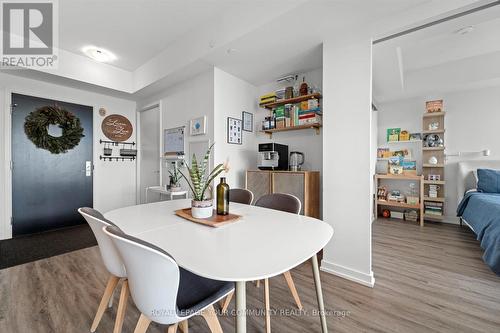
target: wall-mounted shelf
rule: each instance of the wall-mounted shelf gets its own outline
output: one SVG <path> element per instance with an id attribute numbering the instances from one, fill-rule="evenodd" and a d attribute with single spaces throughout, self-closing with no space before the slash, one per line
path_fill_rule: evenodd
<path id="1" fill-rule="evenodd" d="M 137 144 L 134 142 L 124 142 L 114 141 L 104 140 L 100 139 L 99 142 L 101 144 L 110 144 L 115 146 L 122 145 L 130 145 L 134 146 Z"/>
<path id="2" fill-rule="evenodd" d="M 378 179 L 382 179 L 401 180 L 415 180 L 420 181 L 422 178 L 422 176 L 414 175 L 393 175 L 389 174 L 383 175 L 377 174 L 376 177 Z"/>
<path id="3" fill-rule="evenodd" d="M 441 134 L 445 133 L 445 129 L 440 129 L 436 130 L 423 130 L 422 133 L 423 135 L 428 134 Z"/>
<path id="4" fill-rule="evenodd" d="M 320 93 L 316 93 L 314 94 L 310 94 L 296 97 L 288 99 L 284 99 L 264 105 L 264 107 L 268 109 L 272 109 L 278 106 L 284 105 L 287 104 L 294 104 L 299 103 L 303 101 L 306 101 L 313 98 L 319 99 L 323 98 L 322 97 Z"/>
<path id="5" fill-rule="evenodd" d="M 445 116 L 446 113 L 444 112 L 435 112 L 433 113 L 426 113 L 422 116 L 425 118 L 434 117 L 440 117 Z"/>
<path id="6" fill-rule="evenodd" d="M 260 131 L 267 134 L 272 138 L 272 134 L 274 133 L 290 131 L 308 129 L 314 129 L 316 130 L 316 134 L 320 134 L 320 128 L 323 126 L 320 124 L 308 124 L 304 125 L 300 125 L 289 127 L 282 128 L 278 129 L 272 129 Z"/>
<path id="7" fill-rule="evenodd" d="M 426 168 L 443 168 L 446 166 L 443 164 L 423 164 L 423 167 Z"/>
<path id="8" fill-rule="evenodd" d="M 409 140 L 405 141 L 387 141 L 387 144 L 397 144 L 414 143 L 420 143 L 423 141 L 421 140 Z"/>
<path id="9" fill-rule="evenodd" d="M 445 149 L 445 147 L 423 147 L 422 150 L 425 151 L 444 151 Z"/>
<path id="10" fill-rule="evenodd" d="M 123 161 L 128 160 L 133 161 L 137 158 L 134 156 L 106 156 L 100 155 L 100 160 L 102 160 L 107 161 L 105 160 L 112 161 Z"/>

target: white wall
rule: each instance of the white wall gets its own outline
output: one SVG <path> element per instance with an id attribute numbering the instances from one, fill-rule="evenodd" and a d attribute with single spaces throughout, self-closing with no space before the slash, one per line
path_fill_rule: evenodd
<path id="1" fill-rule="evenodd" d="M 333 226 L 334 232 L 332 240 L 325 246 L 321 269 L 368 286 L 373 286 L 374 281 L 371 263 L 371 230 L 373 179 L 370 173 L 372 159 L 371 154 L 371 112 L 372 94 L 371 86 L 372 78 L 372 46 L 369 39 L 338 50 L 334 41 L 323 43 L 323 93 L 324 97 L 323 164 L 324 173 L 323 178 L 323 220 Z"/>
<path id="2" fill-rule="evenodd" d="M 384 145 L 386 141 L 385 134 L 387 128 L 396 127 L 407 128 L 412 131 L 421 132 L 422 128 L 422 116 L 425 111 L 425 100 L 444 99 L 444 107 L 446 112 L 445 123 L 446 132 L 445 137 L 446 152 L 450 154 L 462 151 L 479 151 L 485 149 L 491 149 L 491 156 L 483 157 L 479 154 L 474 156 L 462 157 L 449 157 L 445 168 L 446 186 L 445 190 L 446 202 L 445 208 L 446 222 L 458 223 L 455 212 L 457 205 L 457 191 L 456 184 L 457 162 L 470 159 L 500 159 L 500 141 L 498 137 L 498 124 L 500 124 L 500 113 L 498 109 L 500 102 L 500 86 L 476 90 L 460 91 L 438 95 L 431 95 L 388 103 L 379 105 L 379 117 L 378 122 L 379 136 L 379 145 Z M 416 143 L 413 150 L 416 154 L 420 166 L 422 162 L 421 157 L 420 146 Z"/>
<path id="3" fill-rule="evenodd" d="M 121 114 L 127 117 L 134 127 L 134 133 L 130 139 L 136 141 L 135 132 L 136 110 L 136 102 L 116 98 L 83 90 L 61 86 L 0 73 L 0 99 L 2 110 L 0 118 L 1 139 L 0 150 L 0 194 L 1 204 L 0 224 L 2 233 L 0 237 L 7 237 L 10 233 L 10 224 L 5 219 L 7 192 L 11 190 L 6 188 L 6 179 L 9 162 L 5 154 L 5 132 L 7 128 L 6 119 L 10 106 L 10 92 L 18 93 L 91 106 L 94 108 L 94 120 L 93 124 L 94 130 L 94 162 L 95 166 L 94 179 L 94 207 L 104 212 L 121 207 L 135 204 L 136 200 L 135 192 L 136 182 L 136 162 L 104 162 L 99 160 L 99 156 L 102 152 L 102 147 L 98 141 L 105 138 L 101 130 L 102 117 L 97 112 L 100 107 L 106 108 L 108 114 Z"/>
<path id="4" fill-rule="evenodd" d="M 216 142 L 214 159 L 216 163 L 222 163 L 229 159 L 230 169 L 229 173 L 226 175 L 227 181 L 231 188 L 245 188 L 245 171 L 249 169 L 255 169 L 257 161 L 257 148 L 255 127 L 252 132 L 242 131 L 242 145 L 236 145 L 227 143 L 227 117 L 242 119 L 242 110 L 254 114 L 254 125 L 257 114 L 257 88 L 249 83 L 219 69 L 215 67 L 214 88 L 214 112 L 215 116 L 214 131 L 215 142 Z"/>
<path id="5" fill-rule="evenodd" d="M 195 77 L 177 84 L 154 96 L 145 99 L 138 102 L 139 108 L 161 101 L 162 113 L 162 124 L 159 124 L 161 132 L 165 129 L 182 126 L 186 126 L 185 147 L 187 156 L 190 156 L 189 147 L 189 142 L 204 141 L 209 140 L 212 144 L 214 141 L 214 71 L 212 69 Z M 189 121 L 203 115 L 207 116 L 207 131 L 205 135 L 191 136 L 189 132 Z M 168 184 L 168 172 L 163 162 L 162 174 L 163 184 Z M 185 182 L 182 186 L 186 188 Z"/>
<path id="6" fill-rule="evenodd" d="M 212 165 L 225 162 L 228 158 L 231 170 L 226 176 L 230 187 L 245 187 L 245 170 L 256 168 L 256 156 L 257 148 L 255 132 L 243 132 L 243 145 L 227 144 L 227 117 L 242 118 L 242 111 L 252 112 L 255 118 L 257 114 L 256 105 L 256 87 L 240 79 L 217 68 L 213 68 L 203 73 L 183 82 L 159 94 L 140 101 L 138 105 L 143 106 L 160 101 L 162 102 L 162 129 L 183 126 L 189 127 L 189 120 L 203 115 L 207 115 L 207 134 L 200 136 L 189 136 L 189 130 L 186 134 L 186 149 L 189 150 L 189 142 L 205 140 L 209 139 L 211 143 L 215 142 Z M 168 174 L 164 166 L 162 174 L 164 183 L 168 181 Z"/>

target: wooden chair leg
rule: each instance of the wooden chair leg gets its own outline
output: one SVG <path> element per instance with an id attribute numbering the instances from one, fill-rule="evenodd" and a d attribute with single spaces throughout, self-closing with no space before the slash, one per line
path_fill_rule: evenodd
<path id="1" fill-rule="evenodd" d="M 257 280 L 256 283 L 256 287 L 259 288 L 260 288 L 260 280 Z"/>
<path id="2" fill-rule="evenodd" d="M 302 310 L 303 308 L 301 302 L 291 275 L 290 271 L 288 271 L 284 273 L 283 274 L 290 290 L 299 310 Z"/>
<path id="3" fill-rule="evenodd" d="M 147 317 L 141 313 L 141 315 L 139 319 L 135 328 L 134 333 L 145 333 L 151 322 L 151 320 Z"/>
<path id="4" fill-rule="evenodd" d="M 229 305 L 231 301 L 233 296 L 234 296 L 234 291 L 227 295 L 227 297 L 225 299 L 221 300 L 221 311 L 222 313 L 226 313 Z"/>
<path id="5" fill-rule="evenodd" d="M 121 290 L 120 296 L 117 313 L 113 333 L 121 333 L 125 315 L 127 304 L 129 293 L 128 281 L 126 278 L 123 282 Z"/>
<path id="6" fill-rule="evenodd" d="M 109 300 L 108 304 L 108 308 L 112 308 L 113 306 L 113 302 L 116 290 L 116 287 L 114 291 L 113 289 L 113 292 Z"/>
<path id="7" fill-rule="evenodd" d="M 108 305 L 110 297 L 111 297 L 119 281 L 119 278 L 113 275 L 110 275 L 103 295 L 96 314 L 90 330 L 90 332 L 95 332 L 97 328 L 98 324 L 99 324 L 106 309 Z"/>
<path id="8" fill-rule="evenodd" d="M 266 333 L 271 333 L 271 327 L 270 308 L 269 289 L 269 279 L 266 278 L 264 281 L 264 293 L 265 313 L 265 319 L 266 329 Z"/>
<path id="9" fill-rule="evenodd" d="M 188 333 L 188 320 L 185 320 L 181 322 L 180 321 L 179 326 L 180 330 L 184 333 Z"/>
<path id="10" fill-rule="evenodd" d="M 208 325 L 211 333 L 223 333 L 223 332 L 218 319 L 214 308 L 213 305 L 212 305 L 207 308 L 201 312 L 202 317 L 204 318 Z"/>
<path id="11" fill-rule="evenodd" d="M 178 324 L 177 322 L 176 324 L 170 325 L 167 330 L 167 333 L 175 333 L 177 332 Z"/>

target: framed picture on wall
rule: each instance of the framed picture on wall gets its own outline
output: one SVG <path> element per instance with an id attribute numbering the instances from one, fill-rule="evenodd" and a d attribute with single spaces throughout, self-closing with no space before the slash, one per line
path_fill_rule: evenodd
<path id="1" fill-rule="evenodd" d="M 253 114 L 249 112 L 243 111 L 242 114 L 242 126 L 243 131 L 252 132 L 253 132 Z"/>
<path id="2" fill-rule="evenodd" d="M 190 134 L 191 136 L 202 135 L 206 134 L 206 116 L 202 116 L 202 117 L 195 118 L 190 121 Z"/>
<path id="3" fill-rule="evenodd" d="M 227 120 L 227 142 L 230 144 L 242 144 L 242 121 L 243 120 L 230 117 L 228 117 Z"/>

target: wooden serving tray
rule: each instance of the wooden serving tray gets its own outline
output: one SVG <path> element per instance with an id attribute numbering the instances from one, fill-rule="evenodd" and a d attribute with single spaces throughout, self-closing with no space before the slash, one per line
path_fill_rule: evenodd
<path id="1" fill-rule="evenodd" d="M 176 215 L 193 222 L 213 227 L 218 227 L 235 222 L 241 218 L 241 216 L 235 214 L 221 215 L 217 215 L 214 209 L 212 217 L 206 219 L 202 219 L 194 218 L 191 213 L 191 208 L 184 208 L 186 209 L 175 210 Z"/>

